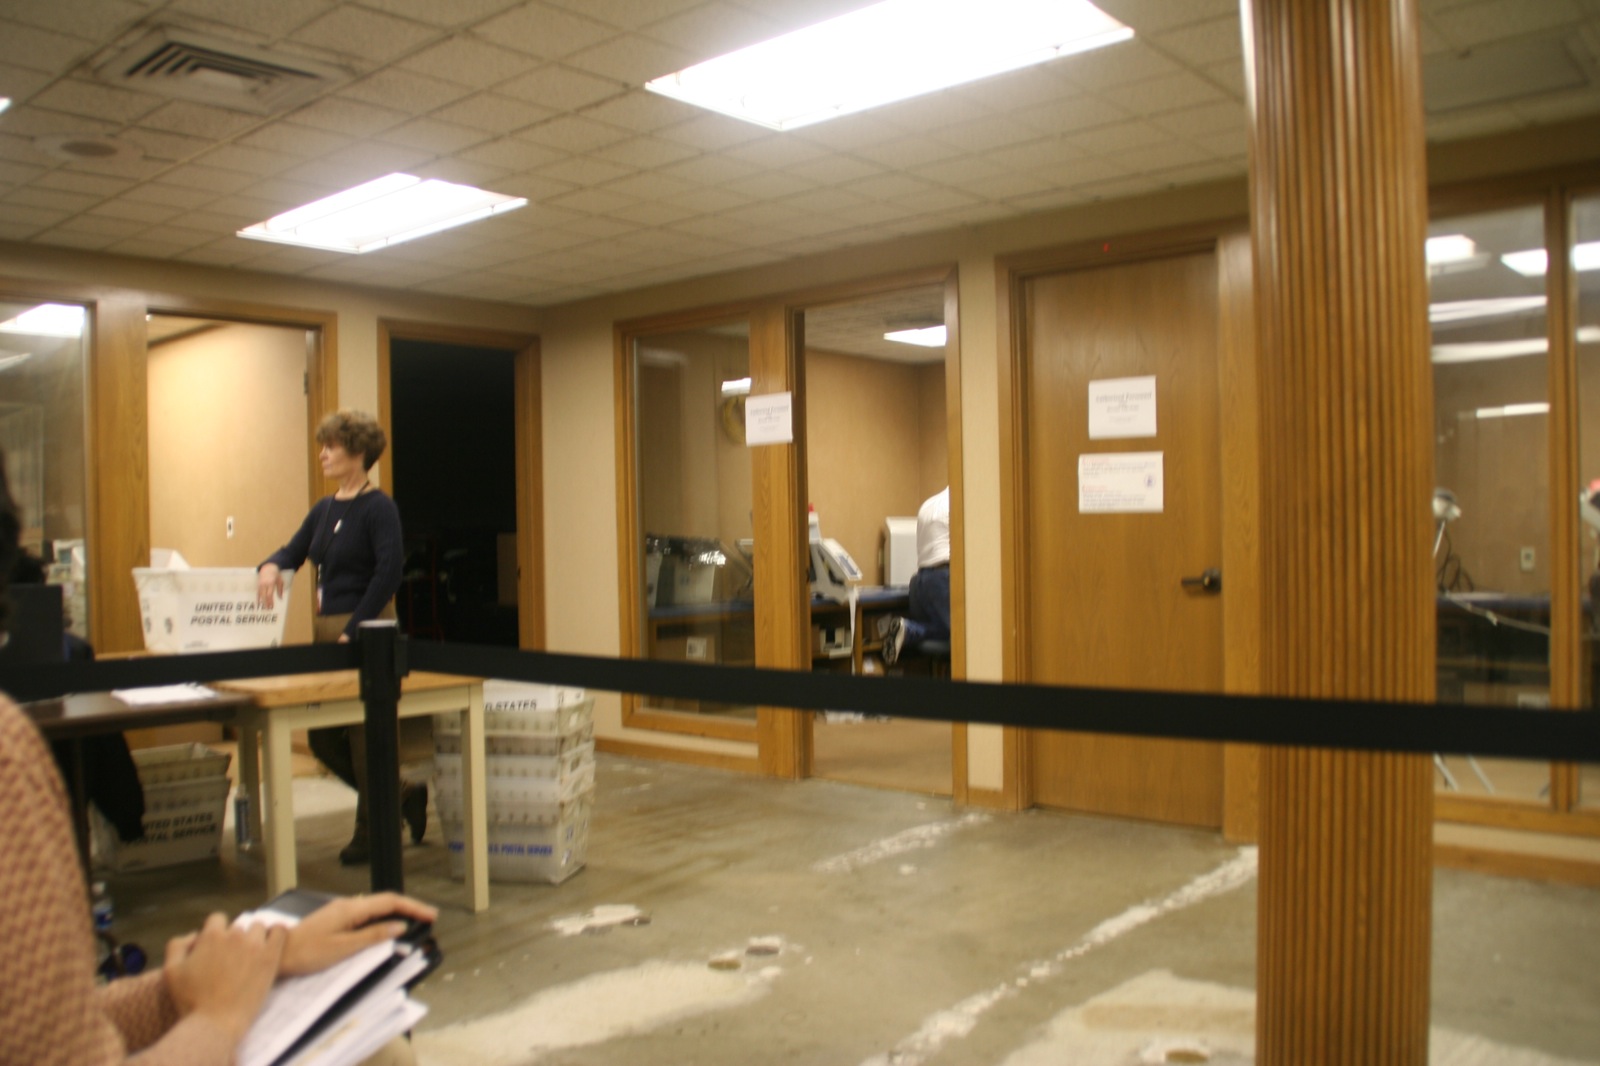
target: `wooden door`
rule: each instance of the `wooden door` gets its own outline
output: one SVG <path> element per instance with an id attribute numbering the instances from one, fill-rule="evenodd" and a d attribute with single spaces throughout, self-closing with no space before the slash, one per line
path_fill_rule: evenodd
<path id="1" fill-rule="evenodd" d="M 1038 276 L 1024 286 L 1027 504 L 1027 670 L 1031 680 L 1054 684 L 1179 691 L 1222 691 L 1223 676 L 1221 594 L 1185 587 L 1181 580 L 1221 564 L 1216 257 L 1207 252 Z M 1222 825 L 1222 752 L 1219 744 L 1038 731 L 1033 737 L 1034 800 L 1047 806 L 1190 825 Z M 1158 453 L 1162 456 L 1163 498 L 1160 513 L 1079 513 L 1079 457 L 1087 453 Z M 1153 437 L 1090 439 L 1088 417 L 1091 382 L 1154 376 L 1157 432 Z"/>

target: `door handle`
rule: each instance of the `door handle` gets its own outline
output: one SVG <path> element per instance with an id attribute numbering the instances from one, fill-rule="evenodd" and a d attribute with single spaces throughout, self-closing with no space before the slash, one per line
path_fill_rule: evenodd
<path id="1" fill-rule="evenodd" d="M 1222 577 L 1220 569 L 1213 567 L 1205 569 L 1200 575 L 1184 577 L 1180 581 L 1183 587 L 1198 590 L 1209 593 L 1220 593 Z"/>

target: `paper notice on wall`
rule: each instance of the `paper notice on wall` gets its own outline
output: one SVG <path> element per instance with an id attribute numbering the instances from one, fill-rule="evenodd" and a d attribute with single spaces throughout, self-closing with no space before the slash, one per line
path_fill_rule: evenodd
<path id="1" fill-rule="evenodd" d="M 789 443 L 793 441 L 792 406 L 792 395 L 789 391 L 780 393 L 748 396 L 745 403 L 746 444 L 750 446 Z"/>
<path id="2" fill-rule="evenodd" d="M 1089 383 L 1089 404 L 1088 423 L 1090 439 L 1138 438 L 1155 436 L 1157 431 L 1156 408 L 1156 378 L 1151 376 L 1093 381 Z"/>
<path id="3" fill-rule="evenodd" d="M 1079 455 L 1079 513 L 1161 513 L 1164 508 L 1164 452 L 1146 452 L 1142 453 L 1100 453 Z"/>

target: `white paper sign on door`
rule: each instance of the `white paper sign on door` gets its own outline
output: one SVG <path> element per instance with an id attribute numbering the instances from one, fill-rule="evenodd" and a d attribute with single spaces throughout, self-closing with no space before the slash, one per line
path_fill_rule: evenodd
<path id="1" fill-rule="evenodd" d="M 1164 508 L 1164 452 L 1146 452 L 1142 453 L 1097 453 L 1080 455 L 1078 467 L 1080 513 L 1161 513 Z"/>
<path id="2" fill-rule="evenodd" d="M 1156 378 L 1151 376 L 1093 381 L 1089 383 L 1089 404 L 1088 423 L 1090 439 L 1138 438 L 1155 436 L 1157 431 L 1156 406 Z"/>
<path id="3" fill-rule="evenodd" d="M 745 403 L 746 443 L 751 446 L 789 443 L 793 441 L 792 409 L 792 393 L 787 392 L 748 396 Z"/>

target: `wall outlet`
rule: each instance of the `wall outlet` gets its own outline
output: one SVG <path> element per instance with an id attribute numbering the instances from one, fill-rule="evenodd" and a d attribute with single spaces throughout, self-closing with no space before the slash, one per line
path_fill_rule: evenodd
<path id="1" fill-rule="evenodd" d="M 235 534 L 235 525 L 233 516 L 228 516 L 226 519 L 226 537 L 231 540 Z"/>
<path id="2" fill-rule="evenodd" d="M 1535 563 L 1536 559 L 1535 548 L 1531 546 L 1525 546 L 1520 549 L 1519 556 L 1520 569 L 1524 572 L 1532 572 L 1535 568 Z"/>

